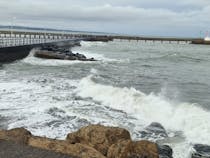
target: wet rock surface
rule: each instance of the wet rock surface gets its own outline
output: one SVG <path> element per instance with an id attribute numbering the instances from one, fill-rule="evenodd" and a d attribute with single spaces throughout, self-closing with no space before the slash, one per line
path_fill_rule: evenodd
<path id="1" fill-rule="evenodd" d="M 73 144 L 75 143 L 79 143 L 84 144 L 91 146 L 102 153 L 102 154 L 106 156 L 107 154 L 108 149 L 111 145 L 116 143 L 120 140 L 129 140 L 131 139 L 130 134 L 127 130 L 121 128 L 113 127 L 107 127 L 100 125 L 89 125 L 91 126 L 84 127 L 77 131 L 78 132 L 71 133 L 67 135 L 67 141 L 68 141 Z"/>
<path id="2" fill-rule="evenodd" d="M 97 61 L 93 58 L 87 58 L 85 55 L 77 53 L 72 53 L 72 51 L 68 49 L 62 48 L 60 48 L 56 46 L 52 45 L 53 46 L 47 46 L 43 47 L 40 49 L 35 50 L 34 56 L 37 57 L 47 59 L 53 59 L 68 60 L 72 60 L 89 61 Z"/>
<path id="3" fill-rule="evenodd" d="M 173 151 L 171 147 L 167 145 L 159 145 L 157 146 L 158 148 L 159 158 L 173 158 Z"/>
<path id="4" fill-rule="evenodd" d="M 10 148 L 14 150 L 14 151 L 9 158 L 13 158 L 15 155 L 24 154 L 26 155 L 31 154 L 32 157 L 28 156 L 27 158 L 35 158 L 41 154 L 37 155 L 35 150 L 41 149 L 40 153 L 46 153 L 46 155 L 54 153 L 58 153 L 58 158 L 60 158 L 59 156 L 66 156 L 82 158 L 159 158 L 172 158 L 172 149 L 168 146 L 164 145 L 160 146 L 156 143 L 145 140 L 137 141 L 132 141 L 129 133 L 126 129 L 115 127 L 108 127 L 100 125 L 91 125 L 82 128 L 74 133 L 68 133 L 66 140 L 59 140 L 42 137 L 34 136 L 27 130 L 23 128 L 18 128 L 10 130 L 0 130 L 0 143 L 3 141 L 3 144 L 0 144 L 1 145 L 9 147 L 7 150 L 3 151 L 3 148 L 0 148 L 0 158 L 2 154 L 7 155 L 11 153 L 9 146 L 9 144 L 5 144 L 5 141 L 9 143 L 13 142 L 15 148 Z M 24 156 L 20 158 L 25 158 Z"/>
<path id="5" fill-rule="evenodd" d="M 138 132 L 141 134 L 141 138 L 148 139 L 149 139 L 153 138 L 154 140 L 163 139 L 167 137 L 168 137 L 168 135 L 165 129 L 161 124 L 157 122 L 153 122 L 142 131 Z"/>
<path id="6" fill-rule="evenodd" d="M 195 144 L 193 147 L 192 156 L 190 157 L 195 158 L 210 158 L 210 146 L 208 145 L 199 144 Z"/>

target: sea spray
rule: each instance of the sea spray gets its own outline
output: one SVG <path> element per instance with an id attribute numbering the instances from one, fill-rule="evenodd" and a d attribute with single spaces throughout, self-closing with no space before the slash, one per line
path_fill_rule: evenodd
<path id="1" fill-rule="evenodd" d="M 184 103 L 176 104 L 167 100 L 164 100 L 164 98 L 159 96 L 152 93 L 147 95 L 138 90 L 134 88 L 126 88 L 115 87 L 108 85 L 103 85 L 92 81 L 93 76 L 90 75 L 80 81 L 79 85 L 77 89 L 78 95 L 85 98 L 89 97 L 96 101 L 101 102 L 101 106 L 109 106 L 112 108 L 125 111 L 127 113 L 132 115 L 139 119 L 139 121 L 144 121 L 145 124 L 148 124 L 152 122 L 158 122 L 162 124 L 169 131 L 182 131 L 186 140 L 187 144 L 202 143 L 207 145 L 210 141 L 210 126 L 207 125 L 210 119 L 210 114 L 195 104 L 188 103 Z"/>

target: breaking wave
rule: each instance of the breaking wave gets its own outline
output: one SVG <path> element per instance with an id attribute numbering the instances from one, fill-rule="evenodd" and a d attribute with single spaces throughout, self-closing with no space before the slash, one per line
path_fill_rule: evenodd
<path id="1" fill-rule="evenodd" d="M 110 85 L 104 85 L 96 83 L 92 80 L 93 75 L 89 75 L 91 76 L 86 77 L 81 80 L 77 89 L 78 95 L 84 98 L 91 98 L 95 101 L 99 102 L 103 105 L 108 106 L 112 108 L 122 110 L 129 114 L 136 117 L 138 120 L 147 125 L 152 122 L 158 122 L 162 124 L 167 130 L 174 131 L 182 131 L 186 140 L 187 144 L 194 143 L 199 143 L 208 144 L 210 141 L 210 126 L 207 125 L 210 119 L 210 113 L 199 107 L 195 104 L 187 103 L 176 103 L 172 101 L 168 100 L 159 94 L 154 94 L 152 93 L 148 95 L 134 88 L 126 88 L 114 87 Z"/>

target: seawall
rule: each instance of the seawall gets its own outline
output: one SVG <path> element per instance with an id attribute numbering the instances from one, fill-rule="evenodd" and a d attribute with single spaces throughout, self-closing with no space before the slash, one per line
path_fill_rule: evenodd
<path id="1" fill-rule="evenodd" d="M 16 60 L 26 58 L 24 57 L 28 56 L 29 53 L 32 48 L 33 48 L 32 45 L 26 45 L 22 46 L 18 46 L 10 47 L 0 48 L 0 63 L 11 62 Z"/>
<path id="2" fill-rule="evenodd" d="M 207 45 L 210 45 L 210 41 L 206 41 L 202 39 L 198 40 L 194 40 L 190 43 L 193 44 Z"/>

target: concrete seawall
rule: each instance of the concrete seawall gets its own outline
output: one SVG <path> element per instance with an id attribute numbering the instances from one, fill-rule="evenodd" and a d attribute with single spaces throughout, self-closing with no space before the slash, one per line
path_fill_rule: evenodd
<path id="1" fill-rule="evenodd" d="M 62 41 L 58 42 L 54 42 L 42 44 L 36 44 L 28 45 L 18 46 L 8 47 L 0 48 L 0 63 L 6 63 L 11 62 L 13 61 L 22 59 L 28 56 L 31 50 L 34 48 L 50 45 L 55 45 L 61 47 L 71 47 L 79 44 L 80 39 L 76 39 L 74 40 Z"/>
<path id="2" fill-rule="evenodd" d="M 198 39 L 200 40 L 194 40 L 190 43 L 193 44 L 207 45 L 210 45 L 210 41 L 206 41 L 202 39 Z"/>
<path id="3" fill-rule="evenodd" d="M 53 45 L 64 48 L 68 48 L 80 45 L 80 43 L 82 40 L 87 41 L 100 41 L 107 42 L 113 39 L 111 38 L 107 38 L 103 37 L 97 38 L 90 37 L 92 38 L 78 38 L 61 41 L 52 42 L 46 43 L 35 44 L 19 46 L 6 47 L 0 48 L 0 63 L 4 63 L 11 62 L 13 61 L 22 59 L 28 56 L 31 50 L 34 48 L 51 45 Z"/>
<path id="4" fill-rule="evenodd" d="M 24 46 L 18 46 L 10 47 L 0 48 L 0 63 L 11 62 L 19 59 L 23 59 L 23 58 L 27 57 L 30 52 L 30 51 L 33 47 L 31 45 L 28 45 Z"/>

